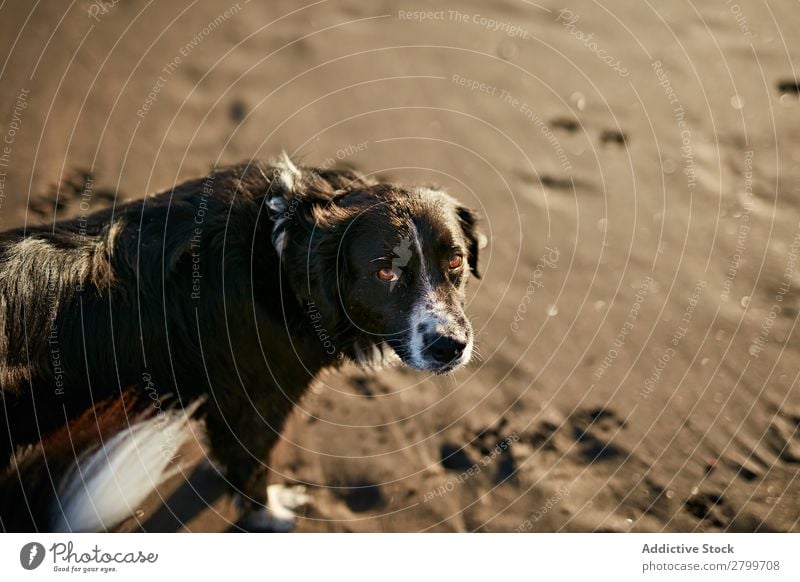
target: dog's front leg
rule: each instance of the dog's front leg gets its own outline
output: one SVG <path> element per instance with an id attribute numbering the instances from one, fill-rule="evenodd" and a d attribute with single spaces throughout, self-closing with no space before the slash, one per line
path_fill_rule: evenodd
<path id="1" fill-rule="evenodd" d="M 294 524 L 294 511 L 310 501 L 303 486 L 268 485 L 271 452 L 277 442 L 286 417 L 292 408 L 272 407 L 268 414 L 260 414 L 251 406 L 243 411 L 223 415 L 218 411 L 208 414 L 207 423 L 212 455 L 226 467 L 226 476 L 237 500 L 242 516 L 237 526 L 250 531 L 292 531 Z"/>

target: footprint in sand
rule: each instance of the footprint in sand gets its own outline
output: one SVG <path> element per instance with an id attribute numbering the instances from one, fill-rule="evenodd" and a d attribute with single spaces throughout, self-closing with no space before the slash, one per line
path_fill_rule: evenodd
<path id="1" fill-rule="evenodd" d="M 449 442 L 441 445 L 440 450 L 440 463 L 445 470 L 460 472 L 467 470 L 473 466 L 474 462 L 470 457 L 464 448 Z"/>
<path id="2" fill-rule="evenodd" d="M 602 408 L 579 414 L 573 421 L 573 433 L 575 437 L 575 442 L 580 445 L 580 453 L 586 463 L 609 460 L 618 457 L 627 455 L 623 450 L 616 446 L 611 444 L 611 440 L 616 432 L 625 425 L 624 421 L 618 418 L 615 413 Z"/>
<path id="3" fill-rule="evenodd" d="M 550 121 L 550 126 L 554 129 L 560 130 L 564 131 L 568 133 L 573 133 L 579 130 L 580 125 L 578 121 L 574 119 L 570 118 L 563 117 L 559 117 L 554 119 Z"/>
<path id="4" fill-rule="evenodd" d="M 390 388 L 378 380 L 368 376 L 353 376 L 350 380 L 350 384 L 359 395 L 371 400 L 377 395 L 384 395 L 389 394 Z"/>
<path id="5" fill-rule="evenodd" d="M 477 466 L 483 469 L 492 468 L 494 475 L 493 480 L 497 485 L 515 477 L 516 471 L 516 465 L 511 450 L 518 437 L 515 433 L 507 434 L 505 430 L 508 420 L 502 417 L 496 425 L 476 430 L 472 438 L 466 437 L 476 454 L 470 454 L 466 447 L 461 447 L 452 443 L 444 443 L 440 449 L 441 465 L 448 470 L 461 472 Z"/>
<path id="6" fill-rule="evenodd" d="M 539 177 L 540 184 L 546 188 L 555 189 L 572 189 L 576 183 L 572 178 L 561 178 L 549 175 L 543 175 Z"/>
<path id="7" fill-rule="evenodd" d="M 374 398 L 374 393 L 371 388 L 369 380 L 365 377 L 361 376 L 357 376 L 352 378 L 350 382 L 353 387 L 359 395 L 363 396 L 368 399 Z"/>
<path id="8" fill-rule="evenodd" d="M 92 210 L 98 210 L 110 206 L 121 197 L 114 190 L 95 187 L 96 179 L 93 172 L 83 169 L 73 168 L 66 173 L 58 184 L 54 184 L 41 195 L 32 196 L 28 208 L 29 212 L 41 220 L 52 221 L 54 217 L 58 219 L 67 218 L 75 214 L 79 205 L 84 204 L 90 204 Z M 87 199 L 87 194 L 91 195 Z"/>
<path id="9" fill-rule="evenodd" d="M 372 510 L 383 504 L 384 498 L 380 485 L 375 484 L 365 480 L 357 480 L 336 490 L 337 496 L 343 501 L 350 511 L 357 513 L 361 513 Z"/>
<path id="10" fill-rule="evenodd" d="M 587 411 L 580 411 L 571 417 L 572 430 L 575 442 L 579 444 L 580 455 L 586 463 L 608 460 L 622 456 L 627 456 L 626 452 L 611 443 L 612 438 L 626 424 L 613 411 L 602 408 L 598 408 Z"/>
<path id="11" fill-rule="evenodd" d="M 701 492 L 689 497 L 684 504 L 684 509 L 705 524 L 721 529 L 725 529 L 730 525 L 732 520 L 736 513 L 730 506 L 721 494 L 706 492 Z"/>
<path id="12" fill-rule="evenodd" d="M 243 122 L 248 112 L 246 104 L 240 99 L 235 99 L 231 104 L 229 108 L 229 116 L 231 120 L 237 125 Z"/>
<path id="13" fill-rule="evenodd" d="M 776 457 L 785 462 L 795 464 L 800 463 L 800 414 L 794 414 L 784 410 L 780 410 L 770 425 L 766 439 L 766 442 Z"/>
<path id="14" fill-rule="evenodd" d="M 601 132 L 600 137 L 601 144 L 623 147 L 627 144 L 628 139 L 626 134 L 622 131 L 605 129 Z"/>
<path id="15" fill-rule="evenodd" d="M 615 434 L 625 428 L 625 421 L 609 408 L 591 408 L 576 411 L 560 426 L 548 421 L 543 421 L 534 432 L 527 435 L 527 440 L 536 450 L 556 451 L 563 455 L 570 451 L 578 456 L 583 463 L 587 464 L 628 457 L 628 452 L 611 443 Z"/>
<path id="16" fill-rule="evenodd" d="M 777 88 L 778 92 L 782 95 L 789 95 L 800 96 L 800 81 L 785 79 L 787 80 L 782 80 L 777 83 Z"/>

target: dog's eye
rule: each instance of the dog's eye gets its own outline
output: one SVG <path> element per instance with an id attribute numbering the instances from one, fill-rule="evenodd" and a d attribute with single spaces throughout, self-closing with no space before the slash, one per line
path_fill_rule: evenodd
<path id="1" fill-rule="evenodd" d="M 448 265 L 451 270 L 457 269 L 461 267 L 463 263 L 463 255 L 460 253 L 455 253 L 448 259 Z"/>
<path id="2" fill-rule="evenodd" d="M 390 267 L 384 267 L 376 272 L 376 275 L 379 280 L 386 282 L 392 282 L 398 280 L 398 276 L 396 272 Z"/>

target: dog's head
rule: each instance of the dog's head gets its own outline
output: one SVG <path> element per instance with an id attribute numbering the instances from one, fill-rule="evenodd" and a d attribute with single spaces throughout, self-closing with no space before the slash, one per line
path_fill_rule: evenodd
<path id="1" fill-rule="evenodd" d="M 472 327 L 464 312 L 465 288 L 470 275 L 478 277 L 478 254 L 486 239 L 477 229 L 477 215 L 445 193 L 427 188 L 408 188 L 370 182 L 353 173 L 296 167 L 286 160 L 275 169 L 282 193 L 267 200 L 274 220 L 273 241 L 294 293 L 304 302 L 312 302 L 323 318 L 321 322 L 342 344 L 336 347 L 357 360 L 372 352 L 382 352 L 385 345 L 391 348 L 408 366 L 443 374 L 466 364 L 472 356 L 474 340 Z"/>

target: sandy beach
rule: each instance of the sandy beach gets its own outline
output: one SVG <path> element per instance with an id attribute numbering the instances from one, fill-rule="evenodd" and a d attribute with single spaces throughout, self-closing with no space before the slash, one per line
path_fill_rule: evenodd
<path id="1" fill-rule="evenodd" d="M 798 76 L 800 10 L 796 3 L 744 0 L 704 3 L 553 2 L 321 1 L 312 3 L 203 0 L 163 3 L 117 0 L 53 4 L 4 3 L 0 9 L 0 135 L 0 227 L 4 229 L 79 217 L 93 210 L 161 191 L 222 165 L 286 152 L 303 165 L 354 167 L 373 176 L 402 183 L 440 185 L 480 212 L 489 244 L 482 257 L 483 279 L 471 281 L 467 308 L 475 327 L 480 357 L 454 376 L 431 376 L 398 366 L 372 373 L 355 367 L 322 376 L 297 408 L 274 457 L 275 482 L 306 485 L 313 502 L 298 517 L 297 532 L 537 531 L 800 531 L 800 359 L 800 86 Z M 238 517 L 213 460 L 207 460 L 200 439 L 180 459 L 182 472 L 122 526 L 125 531 L 235 531 Z M 87 187 L 81 196 L 42 197 L 64 179 L 85 174 Z"/>

